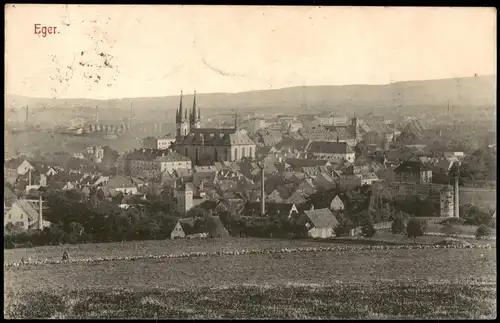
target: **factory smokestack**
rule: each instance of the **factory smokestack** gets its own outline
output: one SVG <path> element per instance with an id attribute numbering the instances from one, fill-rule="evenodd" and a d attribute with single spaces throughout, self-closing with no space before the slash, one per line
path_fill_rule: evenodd
<path id="1" fill-rule="evenodd" d="M 259 165 L 259 166 L 261 169 L 261 215 L 264 216 L 265 216 L 265 180 L 264 165 Z"/>
<path id="2" fill-rule="evenodd" d="M 454 188 L 454 216 L 455 218 L 459 218 L 459 184 L 458 177 L 455 177 Z"/>
<path id="3" fill-rule="evenodd" d="M 43 217 L 42 213 L 43 207 L 42 193 L 40 191 L 39 198 L 39 211 L 38 224 L 38 228 L 39 230 L 43 230 Z"/>

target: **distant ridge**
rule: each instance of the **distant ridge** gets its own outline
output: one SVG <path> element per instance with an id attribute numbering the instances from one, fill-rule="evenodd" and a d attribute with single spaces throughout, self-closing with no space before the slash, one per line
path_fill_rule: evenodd
<path id="1" fill-rule="evenodd" d="M 273 107 L 281 109 L 307 107 L 323 108 L 352 107 L 363 108 L 394 107 L 443 106 L 449 104 L 464 106 L 496 106 L 496 75 L 448 79 L 400 82 L 384 85 L 359 85 L 290 87 L 280 89 L 262 90 L 233 93 L 205 93 L 197 94 L 197 102 L 201 108 L 215 109 L 262 108 Z M 118 108 L 129 109 L 131 101 L 134 109 L 142 109 L 159 108 L 167 110 L 176 108 L 179 101 L 179 95 L 174 96 L 101 100 L 85 99 L 65 99 L 33 98 L 6 94 L 5 99 L 6 108 L 19 109 L 27 105 L 32 108 L 94 107 L 99 104 L 100 108 Z M 192 95 L 185 95 L 186 103 L 191 101 Z"/>

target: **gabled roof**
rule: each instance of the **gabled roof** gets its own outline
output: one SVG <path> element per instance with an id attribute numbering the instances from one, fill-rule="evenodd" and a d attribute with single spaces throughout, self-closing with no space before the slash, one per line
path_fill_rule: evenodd
<path id="1" fill-rule="evenodd" d="M 213 165 L 211 166 L 195 166 L 193 172 L 199 174 L 214 173 L 218 171 L 217 167 Z M 219 163 L 218 161 L 217 163 Z"/>
<path id="2" fill-rule="evenodd" d="M 284 138 L 277 144 L 274 146 L 279 150 L 289 150 L 287 149 L 295 150 L 304 151 L 308 145 L 309 144 L 309 140 L 303 139 L 305 140 L 299 140 L 288 138 Z"/>
<path id="3" fill-rule="evenodd" d="M 319 141 L 315 141 L 310 144 L 308 148 L 308 152 L 313 153 L 323 153 L 338 154 L 342 154 L 353 153 L 353 152 L 349 145 L 345 142 L 337 142 Z"/>
<path id="4" fill-rule="evenodd" d="M 37 210 L 35 208 L 29 201 L 21 199 L 20 199 L 16 201 L 12 204 L 16 204 L 27 214 L 29 221 L 35 221 L 37 220 L 39 215 Z"/>
<path id="5" fill-rule="evenodd" d="M 14 159 L 10 159 L 4 162 L 4 167 L 7 168 L 11 169 L 15 169 L 21 165 L 25 160 L 28 161 L 24 158 L 12 158 Z"/>
<path id="6" fill-rule="evenodd" d="M 191 177 L 193 175 L 192 170 L 187 168 L 177 168 L 174 172 L 177 178 L 178 177 L 188 178 Z"/>
<path id="7" fill-rule="evenodd" d="M 325 209 L 309 210 L 304 212 L 309 219 L 316 228 L 332 228 L 338 225 L 338 221 L 333 214 L 328 208 L 323 208 Z"/>
<path id="8" fill-rule="evenodd" d="M 306 159 L 287 158 L 289 159 L 286 159 L 286 164 L 290 165 L 293 168 L 297 170 L 303 167 L 307 167 L 324 166 L 328 164 L 328 160 L 307 159 Z"/>
<path id="9" fill-rule="evenodd" d="M 135 187 L 137 186 L 136 182 L 132 177 L 128 176 L 117 175 L 115 176 L 109 177 L 107 182 L 105 186 L 108 188 L 124 188 Z M 100 177 L 98 181 L 102 180 L 103 181 L 104 181 L 103 177 Z M 97 185 L 97 181 L 95 185 Z"/>
<path id="10" fill-rule="evenodd" d="M 285 201 L 288 203 L 293 203 L 297 205 L 305 203 L 307 200 L 307 198 L 305 194 L 299 190 L 297 190 Z"/>

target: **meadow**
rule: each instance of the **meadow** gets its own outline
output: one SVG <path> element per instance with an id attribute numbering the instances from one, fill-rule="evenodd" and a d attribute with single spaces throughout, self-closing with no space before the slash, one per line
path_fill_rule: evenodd
<path id="1" fill-rule="evenodd" d="M 79 263 L 4 268 L 5 317 L 116 318 L 147 317 L 170 318 L 414 318 L 475 318 L 496 316 L 496 249 L 421 249 L 357 250 L 347 248 L 341 251 L 274 254 L 256 254 L 134 261 L 112 261 L 83 264 Z M 284 241 L 280 243 L 300 243 L 319 244 L 314 242 Z M 191 241 L 195 245 L 201 241 Z"/>
<path id="2" fill-rule="evenodd" d="M 414 241 L 405 235 L 394 235 L 388 230 L 379 230 L 373 238 L 361 240 L 357 238 L 338 238 L 331 240 L 306 240 L 300 239 L 296 240 L 278 239 L 250 238 L 208 239 L 202 240 L 196 239 L 132 241 L 113 243 L 65 244 L 65 245 L 28 248 L 4 249 L 4 263 L 19 263 L 22 257 L 33 261 L 60 260 L 64 251 L 67 251 L 72 259 L 96 258 L 106 256 L 127 257 L 173 253 L 208 252 L 255 249 L 264 250 L 270 250 L 288 248 L 303 248 L 321 246 L 328 244 L 363 243 L 370 242 L 374 244 L 378 243 L 407 244 Z M 444 237 L 424 236 L 417 239 L 418 244 L 433 244 L 442 241 Z M 464 240 L 476 244 L 489 243 L 488 241 Z M 440 231 L 437 225 L 435 232 Z"/>

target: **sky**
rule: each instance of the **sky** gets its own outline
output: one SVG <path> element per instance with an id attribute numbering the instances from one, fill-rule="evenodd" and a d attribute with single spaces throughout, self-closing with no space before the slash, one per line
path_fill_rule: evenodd
<path id="1" fill-rule="evenodd" d="M 251 90 L 274 89 L 295 86 L 363 84 L 386 84 L 399 81 L 434 79 L 496 74 L 496 10 L 492 8 L 328 7 L 186 6 L 57 5 L 15 5 L 5 6 L 5 75 L 6 93 L 34 97 L 73 98 L 93 98 L 98 99 L 178 95 L 182 89 L 185 93 L 239 92 Z M 35 24 L 42 26 L 56 26 L 57 33 L 44 36 L 35 33 Z"/>

